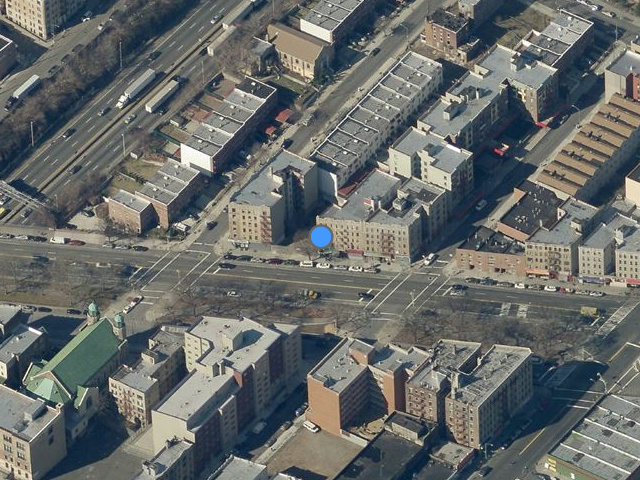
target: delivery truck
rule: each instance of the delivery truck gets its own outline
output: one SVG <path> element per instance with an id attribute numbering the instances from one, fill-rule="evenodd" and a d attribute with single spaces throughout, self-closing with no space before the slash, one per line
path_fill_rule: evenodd
<path id="1" fill-rule="evenodd" d="M 69 242 L 69 238 L 57 236 L 55 236 L 50 238 L 50 243 L 57 244 L 65 244 Z"/>
<path id="2" fill-rule="evenodd" d="M 132 101 L 135 100 L 138 95 L 154 81 L 156 77 L 156 72 L 152 69 L 148 69 L 136 80 L 127 87 L 122 95 L 119 99 L 116 105 L 117 109 L 122 109 Z"/>
<path id="3" fill-rule="evenodd" d="M 12 95 L 7 101 L 5 106 L 5 110 L 9 111 L 16 106 L 34 90 L 40 85 L 41 80 L 38 75 L 33 75 L 15 91 Z"/>
<path id="4" fill-rule="evenodd" d="M 159 91 L 145 106 L 146 112 L 153 113 L 163 104 L 178 90 L 180 86 L 179 82 L 175 80 L 171 80 L 168 84 Z"/>

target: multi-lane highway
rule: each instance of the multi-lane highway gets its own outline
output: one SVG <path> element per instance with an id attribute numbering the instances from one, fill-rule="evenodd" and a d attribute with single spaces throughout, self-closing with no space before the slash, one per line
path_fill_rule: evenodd
<path id="1" fill-rule="evenodd" d="M 92 173 L 110 170 L 123 156 L 127 147 L 127 132 L 139 128 L 150 130 L 163 119 L 157 115 L 148 114 L 144 109 L 145 99 L 152 95 L 165 81 L 168 74 L 177 74 L 193 82 L 202 83 L 203 73 L 207 80 L 212 73 L 213 59 L 198 54 L 214 31 L 221 29 L 221 24 L 211 25 L 211 19 L 216 14 L 229 12 L 236 3 L 232 0 L 216 0 L 203 3 L 175 28 L 148 47 L 147 53 L 157 51 L 162 53 L 157 59 L 150 61 L 145 54 L 140 57 L 140 61 L 127 69 L 105 90 L 94 99 L 71 121 L 65 125 L 54 139 L 44 146 L 21 167 L 12 173 L 8 180 L 21 179 L 38 189 L 47 185 L 42 191 L 51 199 L 62 192 L 71 181 L 80 181 Z M 157 81 L 152 89 L 136 102 L 121 111 L 115 108 L 117 100 L 127 86 L 149 67 L 167 74 Z M 83 168 L 74 175 L 66 173 L 51 182 L 56 173 L 67 169 L 81 153 L 81 157 L 74 162 Z M 7 206 L 13 209 L 12 217 L 16 223 L 29 224 L 30 220 L 14 215 L 21 209 L 15 200 Z M 77 130 L 68 139 L 62 138 L 60 134 L 70 128 Z M 122 121 L 130 115 L 137 115 L 136 119 L 127 125 Z M 174 68 L 190 51 L 194 51 L 178 69 Z M 110 110 L 104 117 L 97 114 L 107 106 Z"/>

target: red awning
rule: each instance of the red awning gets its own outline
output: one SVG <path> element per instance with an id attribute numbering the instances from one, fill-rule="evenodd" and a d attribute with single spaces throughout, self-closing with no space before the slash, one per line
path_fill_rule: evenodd
<path id="1" fill-rule="evenodd" d="M 275 120 L 281 123 L 286 123 L 293 113 L 294 112 L 290 109 L 287 109 L 280 111 L 276 117 L 275 116 Z"/>
<path id="2" fill-rule="evenodd" d="M 628 278 L 626 280 L 626 284 L 629 285 L 640 285 L 640 279 L 636 279 Z"/>
<path id="3" fill-rule="evenodd" d="M 265 133 L 269 136 L 270 136 L 276 133 L 277 129 L 273 126 L 270 126 L 265 129 Z"/>

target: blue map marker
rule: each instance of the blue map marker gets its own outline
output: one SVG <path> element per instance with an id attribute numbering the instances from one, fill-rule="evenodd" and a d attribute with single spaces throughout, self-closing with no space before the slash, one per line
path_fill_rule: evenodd
<path id="1" fill-rule="evenodd" d="M 322 225 L 318 225 L 311 230 L 310 237 L 311 243 L 315 246 L 319 248 L 323 248 L 331 244 L 332 240 L 332 231 L 327 227 Z"/>

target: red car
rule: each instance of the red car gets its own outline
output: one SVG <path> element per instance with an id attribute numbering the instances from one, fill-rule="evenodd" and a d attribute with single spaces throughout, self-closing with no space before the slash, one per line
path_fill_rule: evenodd
<path id="1" fill-rule="evenodd" d="M 84 241 L 76 240 L 70 240 L 68 243 L 68 245 L 78 246 L 82 246 L 86 244 L 85 243 Z"/>

